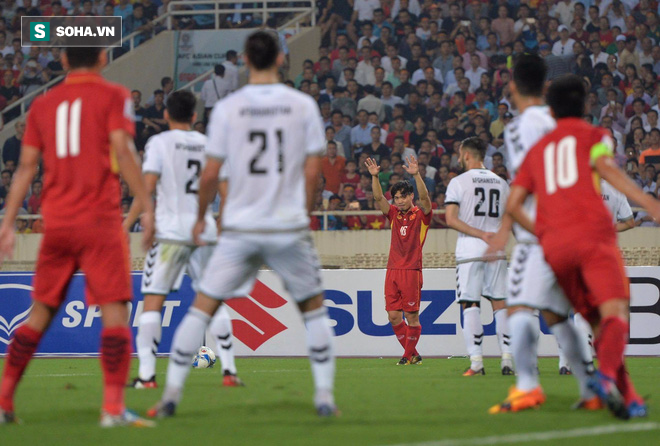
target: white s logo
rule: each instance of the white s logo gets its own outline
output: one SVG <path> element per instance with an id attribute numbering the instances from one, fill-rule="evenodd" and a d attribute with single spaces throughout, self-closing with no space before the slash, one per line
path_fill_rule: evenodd
<path id="1" fill-rule="evenodd" d="M 42 39 L 46 37 L 45 30 L 45 25 L 41 24 L 37 24 L 39 25 L 35 25 L 34 29 L 35 31 L 35 37 L 39 39 Z"/>

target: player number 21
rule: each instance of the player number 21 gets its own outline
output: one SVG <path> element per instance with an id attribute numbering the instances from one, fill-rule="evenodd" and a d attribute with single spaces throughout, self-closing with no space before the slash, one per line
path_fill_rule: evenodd
<path id="1" fill-rule="evenodd" d="M 80 134 L 81 112 L 82 101 L 79 97 L 69 106 L 69 101 L 62 102 L 56 109 L 56 154 L 57 158 L 64 158 L 68 156 L 75 157 L 80 154 Z"/>
<path id="2" fill-rule="evenodd" d="M 552 141 L 544 150 L 544 161 L 546 192 L 549 196 L 556 192 L 558 188 L 568 188 L 573 186 L 578 180 L 578 173 L 576 153 L 576 138 L 573 136 L 566 136 L 556 144 Z"/>

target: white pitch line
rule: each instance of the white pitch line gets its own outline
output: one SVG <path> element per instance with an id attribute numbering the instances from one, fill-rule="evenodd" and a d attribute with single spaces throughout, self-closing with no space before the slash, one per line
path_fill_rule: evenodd
<path id="1" fill-rule="evenodd" d="M 656 430 L 660 430 L 660 423 L 650 422 L 645 423 L 625 424 L 606 425 L 566 430 L 558 430 L 542 432 L 535 432 L 496 436 L 471 438 L 461 439 L 454 439 L 426 442 L 400 444 L 391 446 L 463 446 L 484 445 L 507 444 L 540 441 L 597 436 L 628 432 L 638 432 Z"/>

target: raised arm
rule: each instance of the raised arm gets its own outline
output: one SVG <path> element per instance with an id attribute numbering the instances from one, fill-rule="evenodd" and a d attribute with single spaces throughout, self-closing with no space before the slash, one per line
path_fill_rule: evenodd
<path id="1" fill-rule="evenodd" d="M 382 213 L 386 215 L 389 213 L 390 205 L 383 193 L 378 176 L 380 171 L 380 166 L 378 166 L 374 159 L 370 158 L 366 159 L 365 164 L 369 172 L 372 176 L 372 188 L 374 200 L 377 204 Z"/>
<path id="2" fill-rule="evenodd" d="M 414 157 L 410 156 L 406 159 L 407 165 L 402 166 L 406 172 L 414 178 L 419 196 L 420 206 L 424 214 L 428 214 L 432 210 L 432 206 L 429 194 L 425 184 L 419 172 L 418 162 Z"/>

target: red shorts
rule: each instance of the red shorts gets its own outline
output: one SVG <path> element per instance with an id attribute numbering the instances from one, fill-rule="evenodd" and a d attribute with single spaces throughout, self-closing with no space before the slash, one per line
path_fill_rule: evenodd
<path id="1" fill-rule="evenodd" d="M 630 299 L 629 282 L 624 267 L 622 256 L 616 244 L 611 242 L 598 242 L 589 244 L 582 243 L 559 246 L 544 246 L 545 257 L 555 274 L 558 282 L 576 311 L 582 314 L 587 320 L 592 321 L 598 317 L 598 306 L 612 299 Z"/>
<path id="2" fill-rule="evenodd" d="M 422 270 L 387 269 L 385 283 L 385 307 L 386 311 L 397 311 L 414 312 L 419 311 L 420 306 L 421 292 L 423 284 Z"/>
<path id="3" fill-rule="evenodd" d="M 130 301 L 133 295 L 130 274 L 129 251 L 126 236 L 120 225 L 107 228 L 81 229 L 68 228 L 46 229 L 40 248 L 35 271 L 33 299 L 55 309 L 64 301 L 69 284 L 73 275 L 78 269 L 82 269 L 86 277 L 86 300 L 89 305 L 95 304 L 100 305 L 113 302 Z"/>

